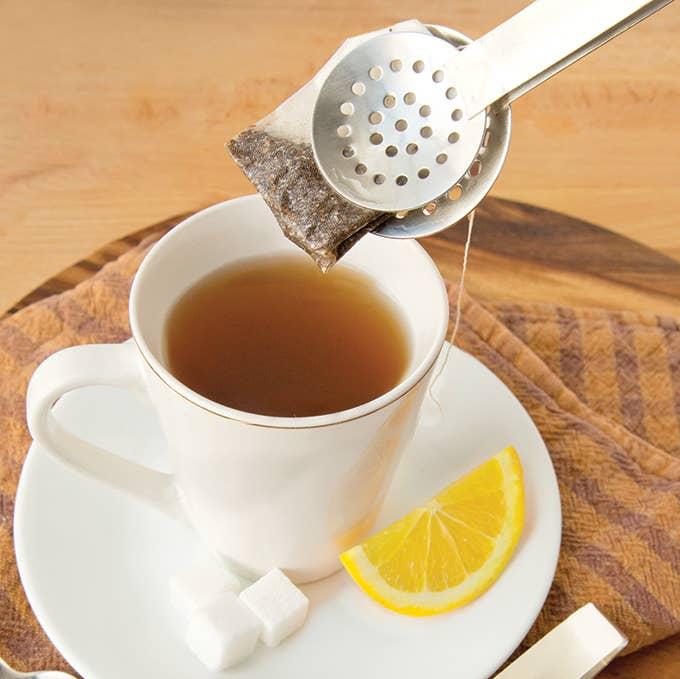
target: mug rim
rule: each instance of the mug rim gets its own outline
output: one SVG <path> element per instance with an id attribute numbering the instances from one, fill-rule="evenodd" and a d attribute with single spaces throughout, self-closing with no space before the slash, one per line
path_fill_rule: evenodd
<path id="1" fill-rule="evenodd" d="M 234 204 L 244 202 L 264 202 L 259 194 L 250 194 L 221 202 L 195 212 L 174 227 L 153 245 L 143 260 L 134 278 L 129 297 L 129 315 L 132 337 L 142 358 L 152 372 L 171 390 L 192 404 L 217 416 L 250 425 L 281 429 L 302 429 L 332 426 L 364 417 L 381 410 L 404 396 L 422 381 L 436 361 L 443 346 L 448 326 L 449 314 L 448 297 L 442 276 L 432 259 L 422 246 L 414 240 L 405 243 L 421 261 L 434 272 L 439 285 L 434 293 L 439 292 L 438 308 L 443 312 L 440 316 L 433 341 L 422 360 L 408 372 L 406 376 L 390 390 L 367 402 L 346 410 L 316 416 L 298 417 L 271 416 L 243 411 L 220 404 L 205 397 L 186 386 L 171 373 L 158 359 L 151 350 L 141 331 L 138 318 L 137 297 L 142 286 L 146 272 L 162 251 L 162 244 L 171 240 L 173 235 L 188 228 L 207 213 L 224 211 Z"/>

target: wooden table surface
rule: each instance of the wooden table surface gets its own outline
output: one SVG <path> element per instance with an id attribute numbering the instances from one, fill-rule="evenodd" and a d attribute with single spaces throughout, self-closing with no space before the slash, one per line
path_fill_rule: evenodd
<path id="1" fill-rule="evenodd" d="M 448 25 L 477 37 L 527 4 L 525 0 L 434 0 L 418 3 L 394 0 L 164 0 L 93 2 L 86 0 L 1 0 L 0 11 L 0 309 L 6 308 L 42 281 L 110 240 L 167 217 L 252 190 L 223 151 L 223 142 L 246 125 L 264 115 L 309 78 L 345 37 L 414 16 L 424 21 Z M 612 229 L 680 258 L 680 121 L 680 7 L 677 2 L 523 98 L 514 105 L 513 136 L 507 164 L 493 193 L 571 214 Z"/>

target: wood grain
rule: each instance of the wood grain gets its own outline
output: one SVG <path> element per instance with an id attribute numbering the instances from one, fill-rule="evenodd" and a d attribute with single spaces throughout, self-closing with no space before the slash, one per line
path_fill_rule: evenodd
<path id="1" fill-rule="evenodd" d="M 488 197 L 477 210 L 466 287 L 479 300 L 503 300 L 553 303 L 557 300 L 565 304 L 660 313 L 680 316 L 680 262 L 618 234 L 576 218 L 514 201 Z M 43 283 L 12 306 L 7 313 L 11 313 L 40 299 L 69 289 L 152 233 L 166 231 L 190 214 L 186 212 L 167 219 L 111 242 Z M 459 278 L 467 227 L 464 221 L 437 236 L 420 241 L 435 260 L 445 278 L 454 281 Z"/>
<path id="2" fill-rule="evenodd" d="M 560 299 L 566 303 L 617 309 L 623 308 L 680 315 L 680 263 L 645 246 L 592 224 L 564 215 L 524 204 L 488 197 L 477 212 L 467 285 L 468 290 L 480 300 L 509 299 L 549 302 Z M 17 303 L 6 315 L 48 296 L 68 289 L 91 276 L 106 263 L 116 258 L 152 233 L 164 233 L 188 215 L 183 214 L 162 221 L 109 244 L 48 280 Z M 599 676 L 605 679 L 677 679 L 680 675 L 680 635 L 618 660 Z M 458 280 L 465 235 L 464 223 L 435 237 L 422 241 L 447 279 Z"/>
<path id="3" fill-rule="evenodd" d="M 1 0 L 0 5 L 0 201 L 0 309 L 5 309 L 44 279 L 105 243 L 167 216 L 251 191 L 249 185 L 223 151 L 223 142 L 235 133 L 270 110 L 311 77 L 346 36 L 415 16 L 422 20 L 452 26 L 477 37 L 522 7 L 528 0 L 433 0 L 417 4 L 404 0 L 228 0 L 176 0 L 97 2 L 73 0 L 51 3 L 38 0 Z M 569 213 L 606 226 L 674 257 L 680 256 L 677 217 L 680 207 L 680 125 L 677 114 L 680 109 L 680 6 L 676 3 L 523 98 L 514 107 L 514 130 L 509 159 L 494 193 Z"/>

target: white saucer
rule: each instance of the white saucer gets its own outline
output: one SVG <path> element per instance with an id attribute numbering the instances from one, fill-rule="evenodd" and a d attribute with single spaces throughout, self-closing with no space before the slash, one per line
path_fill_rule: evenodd
<path id="1" fill-rule="evenodd" d="M 505 572 L 485 595 L 460 610 L 429 618 L 409 618 L 387 611 L 364 595 L 344 572 L 303 588 L 312 601 L 307 625 L 276 649 L 260 646 L 248 661 L 221 676 L 273 679 L 426 678 L 441 676 L 472 679 L 490 676 L 525 636 L 543 604 L 554 575 L 561 536 L 560 500 L 555 475 L 546 447 L 526 411 L 506 387 L 477 360 L 455 349 L 436 388 L 443 415 L 429 398 L 417 433 L 398 471 L 379 525 L 384 525 L 506 445 L 513 444 L 520 453 L 526 480 L 527 522 L 519 547 Z M 128 498 L 62 466 L 34 443 L 25 461 L 17 495 L 15 517 L 15 545 L 21 578 L 31 605 L 47 634 L 71 665 L 87 679 L 208 679 L 217 675 L 206 671 L 184 646 L 182 621 L 171 608 L 166 595 L 167 580 L 200 549 L 189 530 Z M 116 389 L 95 386 L 66 395 L 57 405 L 57 417 L 84 438 L 162 469 L 164 444 L 157 420 L 136 397 Z"/>

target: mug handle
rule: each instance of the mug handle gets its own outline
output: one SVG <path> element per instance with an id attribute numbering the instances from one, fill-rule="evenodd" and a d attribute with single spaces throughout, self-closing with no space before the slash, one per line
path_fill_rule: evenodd
<path id="1" fill-rule="evenodd" d="M 162 473 L 124 459 L 113 453 L 85 441 L 63 428 L 54 416 L 53 407 L 62 396 L 69 392 L 86 386 L 105 385 L 129 389 L 141 394 L 146 392 L 134 343 L 129 341 L 120 344 L 100 344 L 76 346 L 62 350 L 48 357 L 34 372 L 27 390 L 27 418 L 29 431 L 34 439 L 59 460 L 85 474 L 129 494 L 174 518 L 179 518 L 182 514 L 171 474 Z"/>

